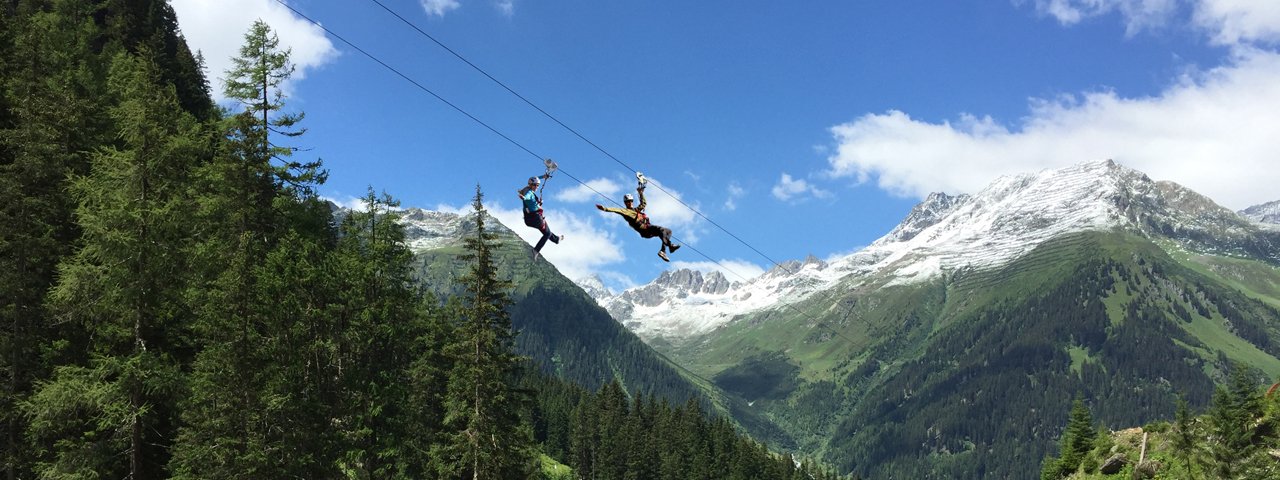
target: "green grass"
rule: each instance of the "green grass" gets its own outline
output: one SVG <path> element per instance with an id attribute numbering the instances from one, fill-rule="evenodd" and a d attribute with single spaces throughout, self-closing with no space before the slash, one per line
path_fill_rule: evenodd
<path id="1" fill-rule="evenodd" d="M 1066 350 L 1072 361 L 1069 369 L 1078 376 L 1081 375 L 1084 364 L 1089 363 L 1099 363 L 1099 360 L 1090 355 L 1087 349 L 1077 346 L 1071 346 Z"/>
<path id="2" fill-rule="evenodd" d="M 542 479 L 547 480 L 573 480 L 575 477 L 571 468 L 562 464 L 554 459 L 546 455 L 540 455 L 540 460 Z"/>
<path id="3" fill-rule="evenodd" d="M 1273 378 L 1280 376 L 1280 360 L 1263 351 L 1246 341 L 1228 331 L 1224 324 L 1223 319 L 1215 314 L 1213 319 L 1206 318 L 1199 315 L 1193 315 L 1193 320 L 1190 324 L 1182 323 L 1186 331 L 1206 345 L 1207 349 L 1190 349 L 1196 352 L 1209 363 L 1216 361 L 1216 356 L 1214 352 L 1221 351 L 1233 360 L 1243 362 L 1261 369 Z"/>

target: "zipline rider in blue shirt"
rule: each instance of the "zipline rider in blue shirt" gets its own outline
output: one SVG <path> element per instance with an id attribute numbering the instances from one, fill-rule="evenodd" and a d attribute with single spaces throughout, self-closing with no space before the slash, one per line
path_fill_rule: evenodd
<path id="1" fill-rule="evenodd" d="M 558 244 L 563 237 L 552 233 L 543 215 L 542 202 L 538 191 L 543 179 L 548 176 L 529 177 L 527 186 L 517 191 L 523 203 L 523 213 L 525 225 L 539 230 L 543 235 L 534 248 L 533 259 L 538 260 L 541 249 L 549 239 L 554 243 Z"/>

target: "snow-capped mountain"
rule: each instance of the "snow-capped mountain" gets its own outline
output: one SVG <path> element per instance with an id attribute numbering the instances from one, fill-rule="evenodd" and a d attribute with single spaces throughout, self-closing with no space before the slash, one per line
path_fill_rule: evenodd
<path id="1" fill-rule="evenodd" d="M 614 294 L 611 290 L 607 288 L 601 279 L 597 276 L 593 275 L 585 278 L 579 279 L 574 282 L 590 296 L 598 302 L 604 299 L 611 298 Z"/>
<path id="2" fill-rule="evenodd" d="M 744 314 L 785 306 L 841 284 L 845 289 L 867 284 L 890 285 L 922 282 L 951 271 L 992 269 L 1017 259 L 1045 241 L 1073 232 L 1119 229 L 1172 239 L 1190 250 L 1261 256 L 1280 262 L 1280 250 L 1270 236 L 1260 236 L 1258 227 L 1243 217 L 1176 183 L 1152 180 L 1142 173 L 1107 160 L 1029 174 L 1001 177 L 977 194 L 952 196 L 936 192 L 917 205 L 897 227 L 861 251 L 826 263 L 812 257 L 804 262 L 789 262 L 749 281 L 723 286 L 722 277 L 715 278 L 716 289 L 706 290 L 707 278 L 695 271 L 665 272 L 654 282 L 599 301 L 612 315 L 642 337 L 678 340 L 711 331 Z"/>
<path id="3" fill-rule="evenodd" d="M 1240 215 L 1255 222 L 1270 224 L 1280 224 L 1280 199 L 1269 203 L 1253 206 L 1239 212 Z"/>

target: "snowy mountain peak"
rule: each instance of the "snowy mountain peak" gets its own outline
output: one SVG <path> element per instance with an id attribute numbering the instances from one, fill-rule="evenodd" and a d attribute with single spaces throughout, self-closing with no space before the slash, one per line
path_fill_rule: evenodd
<path id="1" fill-rule="evenodd" d="M 827 268 L 827 263 L 811 254 L 810 254 L 803 260 L 792 260 L 784 261 L 765 272 L 762 276 L 772 278 L 776 277 L 793 276 L 808 268 L 817 270 L 821 270 Z"/>
<path id="2" fill-rule="evenodd" d="M 893 285 L 926 281 L 949 271 L 993 269 L 1021 257 L 1049 239 L 1076 232 L 1121 229 L 1147 236 L 1169 238 L 1195 250 L 1226 252 L 1270 251 L 1257 245 L 1256 226 L 1205 197 L 1173 182 L 1155 182 L 1143 173 L 1104 159 L 1041 172 L 1000 177 L 978 193 L 967 195 L 931 194 L 912 209 L 898 226 L 866 248 L 828 264 L 811 256 L 804 261 L 787 261 L 751 281 L 711 291 L 690 287 L 696 282 L 692 273 L 666 272 L 651 284 L 631 289 L 605 303 L 611 314 L 642 336 L 676 338 L 708 332 L 748 312 L 780 308 L 840 285 Z"/>
<path id="3" fill-rule="evenodd" d="M 1240 211 L 1239 214 L 1244 217 L 1255 222 L 1269 224 L 1280 224 L 1280 200 L 1253 206 Z"/>
<path id="4" fill-rule="evenodd" d="M 596 275 L 591 276 L 579 279 L 574 282 L 598 303 L 602 303 L 614 295 L 612 291 L 607 288 L 600 277 Z"/>
<path id="5" fill-rule="evenodd" d="M 459 215 L 451 213 L 410 208 L 402 212 L 401 221 L 404 227 L 409 246 L 412 251 L 417 252 L 460 244 L 464 231 L 464 219 Z"/>

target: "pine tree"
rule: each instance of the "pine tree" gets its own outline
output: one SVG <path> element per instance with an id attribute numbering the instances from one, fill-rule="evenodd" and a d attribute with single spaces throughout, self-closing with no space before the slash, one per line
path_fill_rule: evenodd
<path id="1" fill-rule="evenodd" d="M 435 451 L 439 473 L 446 477 L 478 480 L 527 478 L 534 474 L 536 465 L 531 429 L 522 422 L 519 413 L 523 400 L 513 383 L 522 359 L 513 352 L 514 337 L 508 312 L 510 281 L 499 279 L 493 257 L 497 236 L 485 228 L 486 214 L 482 203 L 483 195 L 478 185 L 473 203 L 476 232 L 465 240 L 463 259 L 471 264 L 470 271 L 460 280 L 465 286 L 464 313 L 457 340 L 446 349 L 455 362 L 449 376 L 445 407 L 445 440 Z"/>
<path id="2" fill-rule="evenodd" d="M 40 385 L 26 409 L 32 420 L 31 434 L 43 445 L 54 446 L 48 461 L 41 467 L 42 475 L 76 472 L 91 473 L 121 472 L 134 480 L 163 476 L 168 453 L 160 447 L 171 440 L 174 410 L 182 381 L 177 353 L 184 351 L 182 325 L 189 316 L 182 297 L 190 226 L 185 219 L 190 208 L 186 188 L 191 160 L 202 155 L 198 123 L 179 108 L 172 86 L 164 85 L 155 64 L 120 54 L 112 65 L 110 88 L 121 100 L 112 112 L 123 148 L 107 147 L 94 155 L 91 174 L 75 179 L 71 190 L 80 204 L 75 215 L 83 232 L 80 250 L 60 266 L 60 279 L 49 301 L 59 316 L 80 326 L 93 338 L 88 364 L 60 366 L 51 380 Z"/>
<path id="3" fill-rule="evenodd" d="M 261 20 L 251 27 L 234 68 L 227 73 L 226 97 L 240 101 L 246 110 L 223 120 L 224 136 L 214 160 L 201 168 L 198 219 L 207 226 L 196 249 L 195 276 L 203 280 L 192 289 L 197 314 L 196 335 L 203 346 L 192 366 L 191 393 L 183 411 L 183 427 L 173 452 L 173 471 L 177 478 L 277 478 L 315 475 L 334 462 L 324 454 L 323 439 L 310 439 L 300 427 L 315 423 L 315 414 L 292 408 L 286 402 L 302 391 L 322 395 L 324 380 L 314 374 L 319 365 L 304 365 L 309 358 L 291 350 L 326 332 L 323 328 L 299 338 L 293 334 L 306 325 L 323 323 L 314 316 L 324 309 L 325 299 L 313 296 L 326 280 L 311 273 L 324 266 L 323 256 L 332 243 L 326 212 L 314 195 L 314 186 L 325 179 L 318 162 L 302 164 L 288 160 L 294 148 L 271 143 L 271 132 L 283 132 L 286 138 L 300 136 L 302 131 L 291 131 L 302 115 L 280 113 L 284 107 L 280 86 L 292 72 L 286 51 L 279 50 L 277 39 Z M 307 309 L 281 311 L 283 304 Z M 297 249 L 312 253 L 304 256 L 293 254 Z"/>

